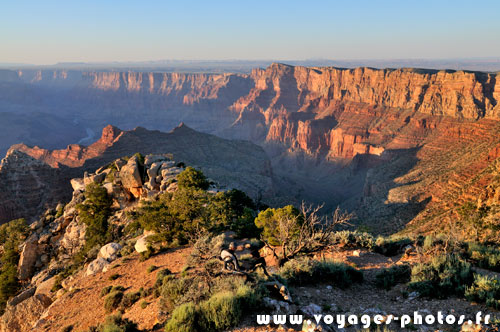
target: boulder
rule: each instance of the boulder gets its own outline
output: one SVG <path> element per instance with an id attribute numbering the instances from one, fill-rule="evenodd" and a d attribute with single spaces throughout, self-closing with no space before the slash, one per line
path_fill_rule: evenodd
<path id="1" fill-rule="evenodd" d="M 158 187 L 159 187 L 155 179 L 156 178 L 149 178 L 149 179 L 146 184 L 146 187 L 150 190 L 154 190 Z"/>
<path id="2" fill-rule="evenodd" d="M 165 156 L 161 155 L 158 155 L 150 154 L 145 156 L 145 164 L 146 166 L 151 165 L 154 163 L 157 163 L 161 161 L 165 160 Z"/>
<path id="3" fill-rule="evenodd" d="M 264 297 L 263 300 L 263 305 L 267 308 L 271 309 L 274 312 L 279 313 L 286 313 L 290 312 L 290 307 L 289 303 L 282 301 L 275 300 L 268 297 Z"/>
<path id="4" fill-rule="evenodd" d="M 49 297 L 43 294 L 36 294 L 30 297 L 15 305 L 16 306 L 7 305 L 4 315 L 0 318 L 0 332 L 24 332 L 33 331 L 33 326 L 42 315 L 47 308 L 51 305 L 52 301 Z"/>
<path id="5" fill-rule="evenodd" d="M 142 192 L 142 185 L 143 185 L 139 168 L 139 163 L 137 157 L 133 155 L 129 160 L 126 165 L 121 168 L 120 173 L 120 177 L 123 187 L 131 193 L 135 198 L 139 198 Z"/>
<path id="6" fill-rule="evenodd" d="M 139 253 L 144 252 L 148 250 L 147 245 L 147 243 L 146 236 L 142 236 L 144 237 L 139 238 L 136 242 L 134 246 L 135 250 Z"/>
<path id="7" fill-rule="evenodd" d="M 93 275 L 102 271 L 109 263 L 107 260 L 101 257 L 98 257 L 98 258 L 91 262 L 88 266 L 86 271 L 86 275 L 88 276 Z"/>
<path id="8" fill-rule="evenodd" d="M 109 195 L 113 195 L 115 189 L 113 183 L 109 182 L 107 184 L 106 182 L 103 186 L 106 190 L 108 194 Z"/>
<path id="9" fill-rule="evenodd" d="M 160 163 L 153 163 L 149 169 L 147 171 L 149 177 L 153 179 L 155 179 L 157 176 L 160 168 L 162 164 Z"/>
<path id="10" fill-rule="evenodd" d="M 107 174 L 105 173 L 99 173 L 101 174 L 97 174 L 93 176 L 93 182 L 96 183 L 100 184 L 101 183 L 105 180 Z"/>
<path id="11" fill-rule="evenodd" d="M 128 162 L 122 159 L 119 159 L 115 161 L 115 165 L 118 171 L 120 171 L 122 167 L 126 165 L 127 163 Z"/>
<path id="12" fill-rule="evenodd" d="M 80 178 L 77 178 L 69 180 L 74 191 L 84 191 L 85 189 L 85 187 L 84 180 Z"/>
<path id="13" fill-rule="evenodd" d="M 65 230 L 65 232 L 60 242 L 60 247 L 65 251 L 71 254 L 78 252 L 85 244 L 86 225 L 82 223 L 81 224 L 73 220 L 68 225 Z"/>
<path id="14" fill-rule="evenodd" d="M 15 306 L 25 300 L 31 297 L 35 294 L 36 289 L 37 288 L 33 287 L 22 292 L 18 295 L 14 297 L 8 301 L 8 305 L 13 306 Z"/>
<path id="15" fill-rule="evenodd" d="M 26 280 L 32 277 L 34 272 L 35 265 L 39 254 L 38 238 L 35 233 L 23 243 L 22 247 L 19 261 L 18 266 L 18 276 L 20 280 Z"/>
<path id="16" fill-rule="evenodd" d="M 94 174 L 85 176 L 83 180 L 85 186 L 87 186 L 90 184 L 95 183 L 99 184 L 103 182 L 106 177 L 107 174 L 105 173 L 101 173 L 99 174 Z"/>
<path id="17" fill-rule="evenodd" d="M 117 259 L 118 258 L 118 254 L 122 247 L 120 244 L 112 242 L 105 245 L 100 249 L 99 256 L 105 259 L 109 262 L 111 262 Z"/>
<path id="18" fill-rule="evenodd" d="M 50 297 L 54 296 L 52 291 L 51 291 L 57 278 L 57 276 L 53 276 L 47 279 L 39 280 L 37 283 L 36 290 L 35 294 L 44 294 Z"/>
<path id="19" fill-rule="evenodd" d="M 321 314 L 322 310 L 322 309 L 319 305 L 312 303 L 302 308 L 302 312 L 308 317 L 314 317 L 314 315 Z"/>
<path id="20" fill-rule="evenodd" d="M 32 230 L 36 230 L 41 229 L 44 225 L 44 218 L 42 218 L 37 220 L 31 224 L 30 225 L 30 229 Z"/>

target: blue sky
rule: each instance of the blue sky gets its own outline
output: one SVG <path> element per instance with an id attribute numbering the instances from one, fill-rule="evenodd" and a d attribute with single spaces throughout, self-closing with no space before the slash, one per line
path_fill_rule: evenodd
<path id="1" fill-rule="evenodd" d="M 438 1 L 376 1 L 355 1 L 313 0 L 305 1 L 257 0 L 247 1 L 239 0 L 169 1 L 87 0 L 45 1 L 0 0 L 0 62 L 47 64 L 68 61 L 134 61 L 176 59 L 278 59 L 375 59 L 500 57 L 500 1 Z"/>

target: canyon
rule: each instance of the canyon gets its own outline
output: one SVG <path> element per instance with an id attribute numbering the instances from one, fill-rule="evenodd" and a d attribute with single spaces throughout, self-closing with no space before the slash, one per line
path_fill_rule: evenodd
<path id="1" fill-rule="evenodd" d="M 253 173 L 265 173 L 266 186 L 249 186 L 253 195 L 268 199 L 267 203 L 273 205 L 305 201 L 324 205 L 327 211 L 339 206 L 357 213 L 357 223 L 386 234 L 406 228 L 430 232 L 436 225 L 445 225 L 453 221 L 459 207 L 468 201 L 477 201 L 492 186 L 500 153 L 500 73 L 443 70 L 304 67 L 274 63 L 268 67 L 254 69 L 248 74 L 218 74 L 60 70 L 0 70 L 0 116 L 11 116 L 12 120 L 0 124 L 3 133 L 17 123 L 16 117 L 28 117 L 36 112 L 44 119 L 59 118 L 39 133 L 29 127 L 16 130 L 17 136 L 1 142 L 27 143 L 10 148 L 7 159 L 22 153 L 51 171 L 78 170 L 90 161 L 107 155 L 108 146 L 119 146 L 121 132 L 106 127 L 109 123 L 126 131 L 141 126 L 149 129 L 145 135 L 120 152 L 132 153 L 131 148 L 142 141 L 155 142 L 147 137 L 156 130 L 170 131 L 182 122 L 194 130 L 232 140 L 250 141 L 262 147 L 259 153 L 242 148 L 231 160 L 247 163 L 254 157 L 270 162 L 256 165 Z M 102 138 L 88 147 L 71 145 L 87 135 L 84 129 L 99 132 L 105 127 Z M 198 143 L 191 142 L 185 149 L 199 151 Z M 2 199 L 2 211 L 13 210 L 7 203 Z M 236 141 L 233 151 L 238 151 L 243 141 Z M 250 168 L 239 174 L 243 180 Z M 163 153 L 169 152 L 170 145 L 163 147 Z M 7 188 L 15 187 L 14 182 L 8 182 Z M 0 177 L 6 173 L 4 165 Z"/>

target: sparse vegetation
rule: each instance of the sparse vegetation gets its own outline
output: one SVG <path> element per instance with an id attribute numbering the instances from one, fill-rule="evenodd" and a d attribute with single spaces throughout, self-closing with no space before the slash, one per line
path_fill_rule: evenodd
<path id="1" fill-rule="evenodd" d="M 326 260 L 320 261 L 308 258 L 298 258 L 287 262 L 279 271 L 279 277 L 291 285 L 301 285 L 321 283 L 327 281 L 337 287 L 347 287 L 357 282 L 361 282 L 363 279 L 363 274 L 354 268 L 345 264 Z"/>
<path id="2" fill-rule="evenodd" d="M 126 309 L 130 307 L 138 301 L 141 297 L 141 292 L 139 291 L 135 292 L 131 292 L 124 294 L 124 295 L 121 302 L 121 307 L 125 309 Z"/>
<path id="3" fill-rule="evenodd" d="M 343 247 L 358 248 L 365 248 L 371 251 L 375 245 L 375 240 L 371 234 L 363 232 L 356 231 L 342 230 L 344 231 L 339 231 L 332 234 L 332 244 L 339 245 Z"/>
<path id="4" fill-rule="evenodd" d="M 241 319 L 243 312 L 255 309 L 259 299 L 255 292 L 248 286 L 237 282 L 231 284 L 234 286 L 239 284 L 238 288 L 231 290 L 220 290 L 219 286 L 227 284 L 224 281 L 214 288 L 216 289 L 208 299 L 197 302 L 193 301 L 182 304 L 173 311 L 171 319 L 167 323 L 165 327 L 165 332 L 176 331 L 205 331 L 209 332 L 214 331 L 221 331 L 236 326 Z"/>
<path id="5" fill-rule="evenodd" d="M 417 291 L 422 296 L 429 297 L 444 298 L 452 295 L 463 296 L 467 286 L 471 285 L 473 281 L 473 275 L 470 264 L 461 259 L 457 254 L 443 254 L 432 258 L 430 262 L 418 264 L 412 268 L 410 289 Z"/>
<path id="6" fill-rule="evenodd" d="M 147 269 L 148 274 L 149 273 L 151 273 L 156 270 L 157 270 L 158 267 L 154 265 L 150 265 Z"/>
<path id="7" fill-rule="evenodd" d="M 484 245 L 477 243 L 472 243 L 470 242 L 466 244 L 466 250 L 465 257 L 470 260 L 473 265 L 483 268 L 498 272 L 500 272 L 500 249 L 495 246 L 490 246 Z"/>
<path id="8" fill-rule="evenodd" d="M 411 275 L 411 266 L 404 264 L 402 265 L 396 265 L 386 269 L 382 269 L 376 276 L 376 284 L 378 288 L 386 289 L 387 290 L 391 289 L 395 285 L 401 283 L 406 283 L 410 281 Z"/>
<path id="9" fill-rule="evenodd" d="M 126 318 L 124 318 L 120 315 L 114 315 L 106 317 L 105 323 L 97 328 L 97 332 L 141 332 L 138 328 L 136 323 L 133 322 Z"/>
<path id="10" fill-rule="evenodd" d="M 483 303 L 497 310 L 500 310 L 500 279 L 483 275 L 475 274 L 474 277 L 474 282 L 471 286 L 466 288 L 465 295 L 468 300 Z"/>
<path id="11" fill-rule="evenodd" d="M 112 290 L 106 298 L 105 297 L 104 306 L 104 307 L 107 313 L 112 312 L 118 308 L 123 298 L 124 294 L 122 290 Z"/>
<path id="12" fill-rule="evenodd" d="M 404 238 L 399 238 L 383 237 L 381 236 L 376 238 L 375 244 L 374 251 L 383 255 L 391 257 L 401 253 L 405 247 L 412 244 L 413 242 L 411 239 L 403 237 Z"/>
<path id="13" fill-rule="evenodd" d="M 468 234 L 468 238 L 472 239 L 478 242 L 484 241 L 489 236 L 484 236 L 490 233 L 496 233 L 500 228 L 499 220 L 491 220 L 488 216 L 490 209 L 488 206 L 479 206 L 476 204 L 471 202 L 467 202 L 459 208 L 458 211 L 460 223 Z"/>
<path id="14" fill-rule="evenodd" d="M 120 278 L 120 274 L 116 273 L 112 274 L 109 278 L 109 280 L 110 280 L 112 281 L 117 279 Z"/>

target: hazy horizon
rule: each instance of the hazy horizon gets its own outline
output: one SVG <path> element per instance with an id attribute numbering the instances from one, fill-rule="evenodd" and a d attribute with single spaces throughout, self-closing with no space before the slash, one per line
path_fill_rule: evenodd
<path id="1" fill-rule="evenodd" d="M 97 63 L 166 61 L 163 59 L 176 59 L 184 61 L 232 61 L 239 59 L 258 61 L 296 59 L 300 61 L 323 59 L 330 61 L 408 59 L 428 60 L 441 59 L 500 58 L 500 43 L 496 42 L 500 33 L 500 22 L 496 19 L 500 8 L 500 2 L 482 0 L 474 3 L 463 1 L 422 1 L 413 3 L 391 0 L 346 2 L 318 0 L 305 4 L 299 1 L 258 1 L 243 3 L 225 0 L 214 2 L 192 1 L 151 1 L 145 2 L 123 1 L 29 1 L 3 3 L 4 16 L 0 22 L 0 40 L 2 44 L 0 63 L 44 65 L 72 62 Z"/>

